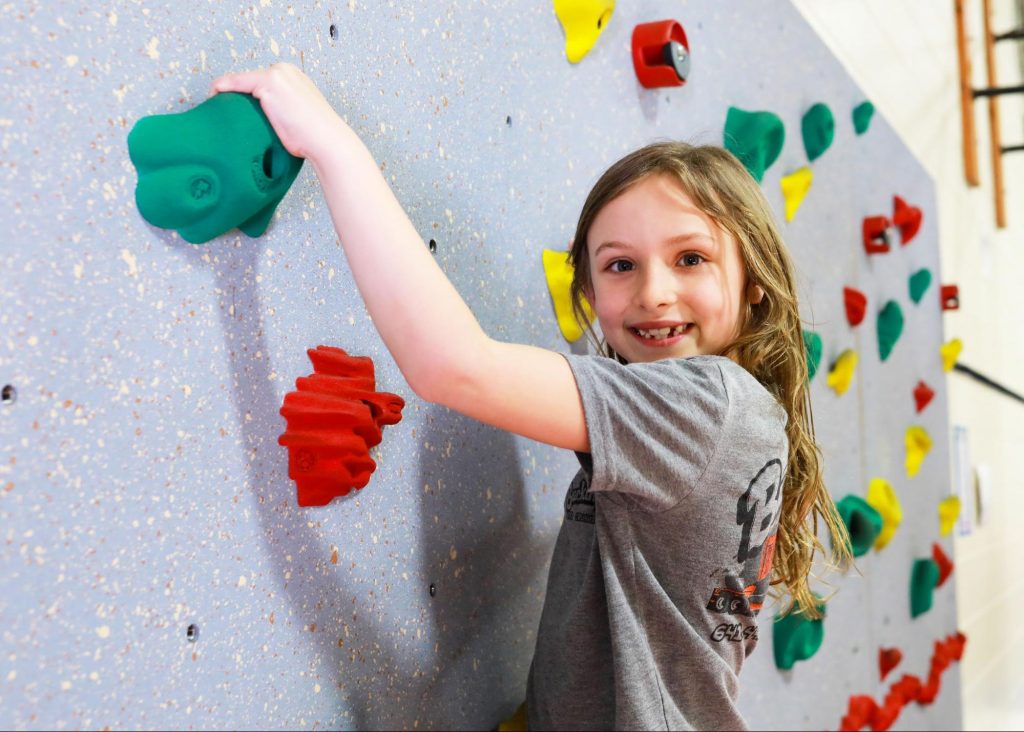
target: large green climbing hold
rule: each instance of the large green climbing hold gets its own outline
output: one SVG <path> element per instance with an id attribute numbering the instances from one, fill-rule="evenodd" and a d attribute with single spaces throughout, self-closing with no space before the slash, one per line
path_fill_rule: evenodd
<path id="1" fill-rule="evenodd" d="M 801 126 L 804 148 L 809 160 L 813 161 L 825 152 L 833 142 L 835 130 L 835 123 L 833 115 L 829 107 L 823 103 L 815 103 L 803 116 Z"/>
<path id="2" fill-rule="evenodd" d="M 865 101 L 855 107 L 852 114 L 853 122 L 856 134 L 860 135 L 867 131 L 875 110 L 873 104 L 869 101 Z"/>
<path id="3" fill-rule="evenodd" d="M 823 619 L 810 620 L 798 612 L 799 608 L 797 605 L 790 614 L 776 616 L 773 626 L 773 653 L 776 666 L 782 670 L 790 670 L 797 661 L 809 659 L 821 648 L 824 635 Z M 825 608 L 824 604 L 820 604 L 817 609 L 824 614 Z"/>
<path id="4" fill-rule="evenodd" d="M 881 514 L 865 500 L 859 496 L 853 494 L 849 494 L 836 503 L 836 508 L 848 532 L 850 540 L 850 549 L 853 556 L 858 557 L 867 553 L 875 542 L 883 527 L 883 520 Z"/>
<path id="5" fill-rule="evenodd" d="M 933 592 L 939 581 L 940 571 L 937 563 L 932 557 L 924 559 L 915 559 L 912 569 L 910 585 L 910 595 L 911 617 L 914 618 L 926 612 L 933 606 Z"/>
<path id="6" fill-rule="evenodd" d="M 889 300 L 877 317 L 877 335 L 880 358 L 883 362 L 888 358 L 895 344 L 901 335 L 904 323 L 902 312 L 896 300 Z"/>
<path id="7" fill-rule="evenodd" d="M 808 376 L 808 383 L 813 379 L 820 365 L 823 352 L 823 344 L 821 336 L 817 333 L 812 331 L 804 330 L 803 335 L 806 353 Z"/>
<path id="8" fill-rule="evenodd" d="M 260 236 L 267 228 L 276 208 L 300 170 L 304 160 L 292 155 L 284 148 L 255 98 L 247 94 L 222 93 L 183 113 L 146 116 L 135 123 L 127 139 L 130 158 L 137 170 L 136 204 L 142 217 L 155 227 L 177 230 L 184 240 L 195 244 L 204 243 L 235 227 L 252 237 Z"/>
<path id="9" fill-rule="evenodd" d="M 932 277 L 929 269 L 921 269 L 914 273 L 909 279 L 909 294 L 912 301 L 916 304 L 920 302 L 923 296 L 930 286 Z"/>
<path id="10" fill-rule="evenodd" d="M 785 137 L 784 126 L 781 119 L 773 113 L 766 111 L 749 112 L 730 106 L 727 116 L 724 134 L 724 146 L 740 160 L 750 173 L 758 182 L 762 180 L 764 173 L 778 157 L 782 149 Z"/>

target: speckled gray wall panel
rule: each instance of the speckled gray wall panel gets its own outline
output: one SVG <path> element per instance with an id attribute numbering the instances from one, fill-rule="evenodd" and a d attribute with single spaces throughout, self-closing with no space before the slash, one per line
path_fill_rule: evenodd
<path id="1" fill-rule="evenodd" d="M 949 486 L 946 393 L 937 351 L 942 339 L 933 183 L 882 118 L 857 138 L 848 114 L 863 94 L 787 2 L 622 2 L 593 51 L 575 67 L 564 59 L 562 31 L 549 2 L 199 2 L 18 2 L 0 5 L 0 264 L 0 383 L 15 387 L 17 400 L 0 406 L 0 726 L 18 728 L 489 728 L 513 711 L 522 698 L 565 488 L 576 466 L 571 454 L 492 430 L 417 399 L 404 382 L 362 308 L 311 168 L 306 165 L 263 238 L 232 234 L 197 248 L 140 220 L 126 133 L 144 115 L 187 110 L 204 99 L 216 74 L 287 60 L 304 68 L 365 140 L 424 238 L 438 241 L 437 259 L 492 336 L 564 351 L 541 269 L 541 249 L 565 247 L 588 188 L 607 165 L 630 149 L 662 136 L 720 143 L 727 108 L 769 109 L 785 120 L 788 141 L 763 185 L 781 219 L 780 176 L 806 164 L 798 122 L 811 103 L 826 102 L 836 114 L 836 144 L 813 164 L 815 182 L 795 221 L 783 227 L 799 266 L 804 315 L 825 338 L 824 370 L 844 347 L 858 348 L 862 360 L 851 392 L 837 398 L 820 375 L 812 384 L 816 422 L 833 494 L 864 493 L 871 477 L 887 477 L 897 488 L 907 519 L 889 548 L 861 560 L 862 576 L 836 577 L 822 652 L 783 675 L 772 666 L 769 609 L 762 614 L 763 643 L 744 671 L 741 707 L 757 728 L 835 728 L 851 693 L 885 694 L 875 669 L 878 645 L 899 645 L 907 656 L 898 671 L 926 675 L 932 642 L 957 628 L 952 583 L 938 591 L 933 611 L 910 622 L 907 586 L 910 564 L 938 539 L 936 505 Z M 278 436 L 285 426 L 277 410 L 296 377 L 311 371 L 305 350 L 323 342 L 375 359 L 379 388 L 407 398 L 403 422 L 386 430 L 369 487 L 323 508 L 298 509 Z M 669 16 L 685 24 L 694 57 L 692 81 L 682 89 L 643 90 L 634 77 L 628 44 L 635 24 Z M 912 245 L 867 261 L 860 245 L 861 217 L 891 211 L 893 192 L 924 208 L 925 224 Z M 943 727 L 959 717 L 958 670 L 952 666 L 935 705 L 905 709 L 897 728 Z M 873 325 L 878 306 L 891 296 L 903 305 L 907 331 L 886 363 L 879 363 Z M 903 431 L 911 424 L 925 425 L 937 443 L 916 479 L 903 477 Z M 851 332 L 843 315 L 842 286 L 865 289 L 870 309 L 865 325 Z M 909 302 L 906 276 L 925 265 L 937 278 L 921 306 Z M 938 389 L 934 403 L 918 417 L 910 393 L 919 378 Z"/>

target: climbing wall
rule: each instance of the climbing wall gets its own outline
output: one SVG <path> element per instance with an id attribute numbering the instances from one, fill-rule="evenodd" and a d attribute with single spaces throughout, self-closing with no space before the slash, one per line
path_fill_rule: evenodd
<path id="1" fill-rule="evenodd" d="M 814 181 L 793 220 L 781 225 L 797 262 L 804 318 L 822 342 L 822 362 L 811 386 L 827 481 L 834 496 L 865 495 L 872 478 L 887 480 L 901 504 L 903 521 L 886 547 L 858 559 L 859 571 L 833 576 L 821 650 L 783 672 L 773 662 L 771 606 L 761 613 L 762 643 L 743 671 L 741 706 L 754 728 L 837 728 L 852 695 L 871 695 L 880 705 L 901 673 L 927 678 L 934 642 L 956 632 L 953 580 L 935 590 L 932 609 L 911 620 L 909 584 L 913 562 L 951 544 L 939 531 L 937 508 L 950 489 L 935 202 L 932 182 L 882 117 L 857 135 L 850 114 L 865 97 L 787 1 L 621 3 L 578 64 L 566 59 L 565 34 L 550 4 L 489 1 L 291 3 L 269 0 L 227 7 L 193 0 L 92 3 L 58 0 L 0 6 L 0 204 L 3 287 L 0 291 L 0 627 L 0 726 L 14 728 L 492 728 L 521 702 L 565 490 L 577 464 L 571 454 L 492 430 L 418 399 L 403 381 L 360 303 L 310 165 L 304 167 L 263 236 L 253 239 L 234 231 L 199 247 L 144 222 L 136 209 L 126 134 L 141 117 L 194 108 L 217 74 L 286 61 L 302 66 L 369 146 L 425 241 L 433 240 L 437 259 L 492 336 L 567 352 L 544 279 L 541 250 L 565 248 L 588 189 L 606 166 L 632 148 L 665 136 L 721 144 L 728 108 L 773 112 L 785 126 L 785 143 L 761 184 L 783 222 L 782 176 L 810 166 Z M 405 398 L 403 417 L 371 452 L 378 466 L 366 489 L 321 507 L 298 507 L 283 446 L 282 400 L 312 368 L 306 350 L 322 343 L 374 359 L 378 390 Z M 678 19 L 689 38 L 693 69 L 685 87 L 647 89 L 637 84 L 629 42 L 638 22 Z M 924 212 L 920 230 L 910 243 L 868 256 L 861 235 L 865 216 L 892 216 L 894 194 Z M 960 717 L 959 678 L 953 663 L 934 702 L 905 706 L 896 727 L 944 729 Z M 818 102 L 835 114 L 834 142 L 811 162 L 801 140 L 801 119 Z M 905 326 L 886 361 L 879 356 L 877 316 L 889 299 L 900 306 Z M 905 469 L 905 433 L 913 425 L 924 426 L 934 443 L 914 478 Z M 830 366 L 846 348 L 860 355 L 850 388 L 841 397 L 825 384 Z M 846 321 L 844 286 L 866 295 L 866 318 L 855 328 Z M 899 647 L 903 660 L 884 682 L 877 671 L 879 647 Z M 934 278 L 919 305 L 908 297 L 908 277 L 926 267 Z M 935 389 L 933 401 L 919 414 L 911 393 L 920 379 Z"/>

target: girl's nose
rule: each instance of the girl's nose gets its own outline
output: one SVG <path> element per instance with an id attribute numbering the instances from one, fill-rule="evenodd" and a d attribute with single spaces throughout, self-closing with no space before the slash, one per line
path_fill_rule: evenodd
<path id="1" fill-rule="evenodd" d="M 641 308 L 652 311 L 657 310 L 674 302 L 677 296 L 677 284 L 672 272 L 663 265 L 659 264 L 645 266 L 638 282 L 638 289 L 635 296 L 637 303 Z"/>

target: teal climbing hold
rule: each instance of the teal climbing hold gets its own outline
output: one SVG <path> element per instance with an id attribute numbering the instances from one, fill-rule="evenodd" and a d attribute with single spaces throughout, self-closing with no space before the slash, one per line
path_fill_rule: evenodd
<path id="1" fill-rule="evenodd" d="M 926 612 L 932 607 L 934 590 L 938 583 L 940 575 L 940 570 L 936 561 L 932 557 L 923 559 L 915 559 L 912 568 L 910 586 L 910 595 L 911 617 L 914 618 Z"/>
<path id="2" fill-rule="evenodd" d="M 914 273 L 909 279 L 909 294 L 911 299 L 915 304 L 919 303 L 931 284 L 932 275 L 928 269 L 921 269 Z"/>
<path id="3" fill-rule="evenodd" d="M 836 508 L 849 534 L 851 554 L 856 557 L 866 554 L 874 544 L 883 527 L 883 520 L 881 514 L 865 500 L 859 496 L 853 494 L 849 494 L 836 503 Z"/>
<path id="4" fill-rule="evenodd" d="M 794 607 L 794 611 L 786 615 L 777 615 L 773 624 L 773 653 L 776 666 L 782 670 L 790 670 L 797 661 L 809 659 L 821 648 L 824 635 L 823 619 L 811 620 L 798 613 L 798 607 Z M 823 614 L 826 608 L 821 603 L 818 608 Z"/>
<path id="5" fill-rule="evenodd" d="M 817 333 L 812 331 L 804 330 L 803 335 L 807 358 L 808 382 L 813 379 L 821 362 L 823 351 L 823 344 L 821 336 Z"/>
<path id="6" fill-rule="evenodd" d="M 880 358 L 883 361 L 887 360 L 892 350 L 902 333 L 904 321 L 901 309 L 896 301 L 889 300 L 877 317 L 877 335 Z"/>
<path id="7" fill-rule="evenodd" d="M 852 115 L 854 127 L 856 134 L 860 135 L 867 131 L 875 111 L 874 106 L 870 101 L 865 101 L 854 108 Z"/>
<path id="8" fill-rule="evenodd" d="M 300 170 L 304 160 L 292 155 L 284 148 L 255 98 L 247 94 L 221 93 L 183 113 L 146 116 L 136 122 L 127 138 L 129 156 L 137 171 L 136 203 L 141 216 L 155 227 L 177 230 L 184 240 L 195 244 L 204 243 L 236 227 L 253 238 L 261 235 L 267 228 L 276 208 Z"/>
<path id="9" fill-rule="evenodd" d="M 829 107 L 823 103 L 815 103 L 803 116 L 801 126 L 804 148 L 809 160 L 813 161 L 825 152 L 833 142 L 835 130 L 835 123 L 833 115 Z"/>
<path id="10" fill-rule="evenodd" d="M 740 160 L 754 178 L 760 183 L 765 172 L 778 157 L 782 149 L 785 137 L 784 125 L 779 117 L 773 113 L 765 111 L 749 112 L 730 106 L 727 116 L 724 134 L 724 146 Z"/>

